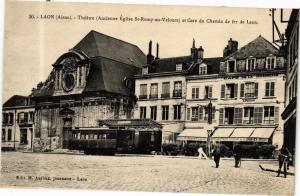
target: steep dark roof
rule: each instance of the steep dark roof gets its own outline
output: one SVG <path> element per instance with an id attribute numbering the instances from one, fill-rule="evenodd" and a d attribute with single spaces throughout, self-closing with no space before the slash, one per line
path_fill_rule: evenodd
<path id="1" fill-rule="evenodd" d="M 90 31 L 72 50 L 83 52 L 86 55 L 90 62 L 90 69 L 85 88 L 83 93 L 88 92 L 102 91 L 110 93 L 115 93 L 127 96 L 132 96 L 134 92 L 125 86 L 125 77 L 130 78 L 137 74 L 140 74 L 142 65 L 146 64 L 146 55 L 136 46 L 131 44 L 109 36 L 94 31 Z M 44 83 L 42 83 L 41 88 L 35 89 L 32 93 L 34 97 L 52 96 L 54 92 L 55 73 L 53 69 Z"/>
<path id="2" fill-rule="evenodd" d="M 190 56 L 178 56 L 180 57 L 175 57 L 158 59 L 154 60 L 151 64 L 155 67 L 154 69 L 154 73 L 172 72 L 176 71 L 176 64 L 183 64 L 182 69 L 183 70 L 187 70 L 189 67 L 192 60 L 192 57 Z"/>
<path id="3" fill-rule="evenodd" d="M 220 62 L 222 61 L 223 57 L 216 57 L 212 58 L 204 58 L 203 63 L 207 64 L 207 73 L 210 74 L 215 74 L 219 73 L 220 67 Z"/>
<path id="4" fill-rule="evenodd" d="M 120 62 L 105 58 L 98 57 L 91 60 L 92 64 L 89 74 L 87 78 L 87 83 L 84 92 L 103 91 L 125 95 L 132 95 L 135 93 L 129 89 L 131 88 L 126 87 L 124 79 L 129 78 L 136 74 L 141 74 L 141 69 L 137 67 L 129 65 L 124 64 Z"/>
<path id="5" fill-rule="evenodd" d="M 244 46 L 232 54 L 226 57 L 225 60 L 231 58 L 231 57 L 235 59 L 246 59 L 251 56 L 258 58 L 261 58 L 269 56 L 271 54 L 278 56 L 278 55 L 282 55 L 278 49 L 272 44 L 267 40 L 261 36 L 258 36 L 257 38 Z"/>
<path id="6" fill-rule="evenodd" d="M 218 74 L 220 70 L 220 63 L 223 59 L 223 57 L 214 57 L 212 58 L 204 58 L 202 62 L 200 63 L 195 64 L 191 69 L 190 72 L 191 75 L 199 75 L 199 65 L 201 65 L 203 63 L 207 65 L 207 74 Z"/>
<path id="7" fill-rule="evenodd" d="M 131 64 L 140 67 L 144 64 L 140 64 L 146 61 L 146 57 L 142 51 L 135 45 L 103 34 L 92 30 L 72 49 L 83 51 L 87 56 L 91 58 L 100 56 L 118 61 L 131 65 Z"/>
<path id="8" fill-rule="evenodd" d="M 26 106 L 34 106 L 34 102 L 31 98 L 29 104 L 25 101 L 28 100 L 29 96 L 25 96 L 15 95 L 13 96 L 3 104 L 3 108 L 7 107 L 11 107 Z"/>

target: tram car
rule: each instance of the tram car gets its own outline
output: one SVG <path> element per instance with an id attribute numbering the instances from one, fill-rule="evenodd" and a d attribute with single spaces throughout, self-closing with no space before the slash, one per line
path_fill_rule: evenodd
<path id="1" fill-rule="evenodd" d="M 68 142 L 69 149 L 73 150 L 77 150 L 84 151 L 85 155 L 86 154 L 114 155 L 116 152 L 121 153 L 149 153 L 152 151 L 161 151 L 161 131 L 157 136 L 157 132 L 145 131 L 138 133 L 134 130 L 122 130 L 102 129 L 99 127 L 96 128 L 77 128 L 73 129 Z"/>
<path id="2" fill-rule="evenodd" d="M 86 129 L 76 129 L 72 130 L 72 136 L 70 140 L 69 138 L 69 149 L 74 150 L 79 150 L 84 151 L 85 154 L 113 154 L 116 152 L 117 144 L 117 131 L 115 130 L 105 130 L 89 128 L 84 128 Z"/>

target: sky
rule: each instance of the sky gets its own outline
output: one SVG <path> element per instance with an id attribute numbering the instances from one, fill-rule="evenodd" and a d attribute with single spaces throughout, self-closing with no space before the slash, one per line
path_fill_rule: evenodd
<path id="1" fill-rule="evenodd" d="M 6 5 L 4 43 L 3 87 L 2 100 L 4 102 L 14 95 L 29 95 L 31 91 L 40 81 L 44 81 L 48 76 L 52 68 L 52 64 L 63 54 L 76 45 L 89 31 L 94 30 L 113 37 L 135 44 L 147 55 L 148 49 L 148 42 L 152 39 L 154 51 L 157 41 L 160 46 L 160 58 L 189 55 L 193 37 L 196 42 L 196 47 L 202 46 L 204 50 L 204 58 L 222 56 L 222 52 L 230 38 L 239 41 L 239 48 L 261 35 L 272 42 L 272 24 L 269 9 L 239 8 L 184 6 L 163 6 L 111 4 L 79 3 L 58 3 L 9 1 Z M 91 17 L 104 16 L 120 18 L 119 16 L 133 18 L 137 17 L 152 18 L 193 19 L 198 21 L 202 19 L 205 23 L 193 22 L 186 23 L 166 22 L 132 21 L 123 22 L 119 21 L 78 20 L 78 15 Z M 40 15 L 71 16 L 72 20 L 41 19 Z M 281 31 L 284 32 L 287 23 L 278 23 Z M 207 23 L 209 20 L 222 20 L 224 23 Z M 289 10 L 284 10 L 284 16 L 287 21 L 290 12 Z M 247 20 L 257 22 L 257 24 L 247 24 Z M 277 10 L 276 19 L 280 19 L 279 10 Z M 29 19 L 29 15 L 34 15 L 36 19 Z M 244 20 L 245 24 L 239 24 L 240 20 Z M 237 24 L 232 24 L 232 20 L 238 21 Z M 226 25 L 225 20 L 231 21 Z"/>

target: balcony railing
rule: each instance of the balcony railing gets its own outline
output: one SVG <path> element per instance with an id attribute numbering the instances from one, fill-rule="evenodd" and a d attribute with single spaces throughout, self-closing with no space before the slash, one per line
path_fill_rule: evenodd
<path id="1" fill-rule="evenodd" d="M 147 99 L 147 95 L 139 95 L 139 99 Z"/>
<path id="2" fill-rule="evenodd" d="M 153 99 L 157 99 L 158 98 L 158 94 L 150 94 L 150 97 L 148 98 Z"/>
<path id="3" fill-rule="evenodd" d="M 174 90 L 173 93 L 173 97 L 177 98 L 181 98 L 182 96 L 182 90 Z"/>
<path id="4" fill-rule="evenodd" d="M 170 98 L 170 93 L 163 93 L 162 95 L 161 93 L 161 98 Z"/>

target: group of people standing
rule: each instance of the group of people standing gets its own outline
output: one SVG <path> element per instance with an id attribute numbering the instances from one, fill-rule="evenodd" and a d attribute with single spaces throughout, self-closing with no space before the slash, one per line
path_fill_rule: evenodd
<path id="1" fill-rule="evenodd" d="M 235 159 L 235 167 L 240 167 L 241 165 L 242 149 L 240 145 L 236 145 L 233 150 L 233 154 Z M 215 145 L 213 148 L 212 154 L 214 158 L 214 161 L 216 165 L 216 168 L 220 167 L 219 166 L 220 159 L 222 152 L 221 154 L 221 149 L 219 145 Z"/>
<path id="2" fill-rule="evenodd" d="M 288 168 L 289 170 L 289 158 L 293 156 L 291 154 L 289 151 L 286 147 L 284 144 L 280 150 L 279 149 L 279 154 L 278 158 L 279 162 L 279 168 L 277 172 L 277 176 L 278 178 L 281 172 L 281 168 L 284 167 L 284 177 L 286 177 L 287 173 Z M 235 167 L 237 168 L 241 166 L 242 150 L 242 146 L 238 144 L 239 145 L 234 146 L 233 151 L 233 153 L 235 161 Z M 222 154 L 220 145 L 215 145 L 213 148 L 212 155 L 217 169 L 219 167 L 220 159 L 220 158 Z"/>

